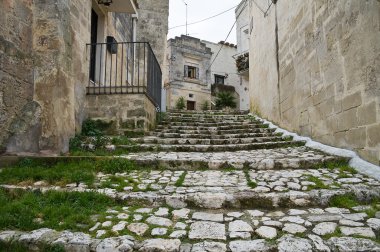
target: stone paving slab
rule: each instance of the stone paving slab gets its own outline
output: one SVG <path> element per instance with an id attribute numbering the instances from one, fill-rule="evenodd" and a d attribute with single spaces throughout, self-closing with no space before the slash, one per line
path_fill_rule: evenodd
<path id="1" fill-rule="evenodd" d="M 197 210 L 185 208 L 176 210 L 167 207 L 153 208 L 140 208 L 136 206 L 119 209 L 109 209 L 105 218 L 95 220 L 96 224 L 86 233 L 77 233 L 68 231 L 58 232 L 47 228 L 26 232 L 8 230 L 0 232 L 0 242 L 18 241 L 34 249 L 44 243 L 63 245 L 66 251 L 188 251 L 234 251 L 238 252 L 251 251 L 380 251 L 380 244 L 375 241 L 379 238 L 380 224 L 372 225 L 380 222 L 380 212 L 376 212 L 374 216 L 369 216 L 364 210 L 369 210 L 372 206 L 359 206 L 351 208 L 306 208 L 267 210 L 257 209 L 251 209 L 240 211 L 231 211 L 225 210 L 201 212 Z"/>
<path id="2" fill-rule="evenodd" d="M 290 148 L 266 149 L 262 149 L 249 151 L 221 152 L 157 152 L 149 152 L 135 153 L 127 155 L 123 155 L 122 157 L 144 164 L 156 165 L 166 169 L 196 170 L 197 169 L 220 169 L 228 167 L 237 169 L 241 169 L 245 168 L 261 170 L 282 169 L 305 169 L 328 162 L 345 160 L 344 158 L 333 156 L 304 147 L 288 147 Z"/>

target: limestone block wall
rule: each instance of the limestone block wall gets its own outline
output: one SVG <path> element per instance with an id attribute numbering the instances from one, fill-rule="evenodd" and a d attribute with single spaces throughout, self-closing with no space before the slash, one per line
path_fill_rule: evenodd
<path id="1" fill-rule="evenodd" d="M 39 105 L 33 102 L 33 70 L 32 45 L 33 43 L 31 22 L 33 22 L 32 0 L 5 0 L 0 2 L 0 104 L 0 153 L 6 151 L 8 141 L 12 143 L 12 149 L 18 147 L 22 151 L 30 149 L 35 150 L 39 149 L 38 141 L 34 141 L 33 136 L 40 134 L 40 127 L 37 122 L 41 111 Z M 15 135 L 22 135 L 24 141 L 20 141 Z"/>
<path id="2" fill-rule="evenodd" d="M 139 11 L 138 16 L 139 16 L 137 24 L 137 41 L 146 42 L 150 43 L 158 61 L 162 69 L 163 68 L 165 55 L 166 51 L 165 52 L 166 47 L 168 30 L 169 3 L 169 0 L 157 0 L 153 1 L 149 0 L 137 0 Z"/>
<path id="3" fill-rule="evenodd" d="M 363 1 L 359 0 L 316 1 L 312 0 L 300 0 L 288 1 L 280 0 L 272 6 L 266 18 L 255 4 L 250 4 L 251 27 L 250 32 L 250 93 L 252 110 L 288 129 L 330 145 L 352 149 L 365 159 L 379 165 L 380 151 L 380 2 L 376 0 Z M 267 0 L 256 1 L 263 8 L 267 7 Z"/>
<path id="4" fill-rule="evenodd" d="M 127 95 L 91 95 L 87 97 L 86 102 L 85 109 L 89 117 L 94 120 L 101 120 L 107 122 L 112 122 L 114 134 L 121 134 L 126 130 L 140 130 L 147 131 L 153 127 L 154 127 L 156 118 L 156 112 L 155 107 L 151 100 L 144 94 L 131 94 Z"/>

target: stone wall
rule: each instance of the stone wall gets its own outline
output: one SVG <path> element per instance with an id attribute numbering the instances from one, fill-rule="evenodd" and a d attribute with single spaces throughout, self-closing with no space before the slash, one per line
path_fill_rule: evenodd
<path id="1" fill-rule="evenodd" d="M 38 150 L 39 146 L 34 136 L 40 134 L 40 127 L 38 124 L 38 118 L 41 110 L 38 104 L 33 101 L 33 66 L 32 47 L 33 41 L 31 24 L 33 20 L 32 0 L 4 0 L 0 2 L 0 103 L 0 153 L 5 151 L 7 146 L 8 141 L 11 137 L 12 146 L 19 146 L 21 151 L 29 149 L 34 150 Z M 18 135 L 25 139 L 24 141 L 19 141 Z"/>
<path id="2" fill-rule="evenodd" d="M 105 122 L 112 123 L 114 131 L 113 134 L 122 134 L 126 131 L 131 131 L 135 130 L 140 131 L 147 131 L 154 127 L 156 118 L 156 112 L 155 107 L 151 100 L 144 94 L 130 94 L 128 95 L 93 95 L 87 96 L 85 109 L 89 117 L 94 120 L 101 120 Z"/>
<path id="3" fill-rule="evenodd" d="M 299 0 L 289 1 L 279 0 L 276 5 L 273 5 L 265 17 L 256 5 L 250 3 L 250 12 L 252 23 L 250 49 L 250 84 L 251 110 L 277 123 L 281 126 L 329 145 L 352 149 L 365 159 L 379 165 L 380 149 L 380 2 L 376 0 L 339 0 L 329 1 Z M 256 1 L 265 10 L 268 6 L 268 1 Z M 276 25 L 278 30 L 278 45 L 276 41 Z"/>
<path id="4" fill-rule="evenodd" d="M 149 0 L 137 0 L 139 10 L 138 11 L 137 34 L 137 41 L 150 43 L 160 65 L 162 69 L 164 65 L 164 58 L 165 58 L 168 29 L 169 4 L 169 0 L 157 0 L 153 1 Z"/>

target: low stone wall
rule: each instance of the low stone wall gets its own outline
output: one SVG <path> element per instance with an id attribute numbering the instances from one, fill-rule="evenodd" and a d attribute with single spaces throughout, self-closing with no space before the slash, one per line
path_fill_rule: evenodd
<path id="1" fill-rule="evenodd" d="M 143 131 L 147 131 L 153 127 L 154 127 L 156 118 L 156 110 L 155 106 L 149 98 L 144 94 L 121 94 L 119 95 L 90 95 L 86 96 L 86 100 L 85 109 L 87 117 L 96 120 L 100 120 L 111 123 L 111 130 L 110 134 L 121 134 L 125 131 L 137 130 Z"/>

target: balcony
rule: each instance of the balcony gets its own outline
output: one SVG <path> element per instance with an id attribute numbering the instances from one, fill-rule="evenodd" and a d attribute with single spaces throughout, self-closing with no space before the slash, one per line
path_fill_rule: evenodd
<path id="1" fill-rule="evenodd" d="M 162 74 L 160 66 L 152 49 L 149 43 L 145 42 L 110 42 L 104 43 L 87 44 L 87 50 L 90 61 L 89 74 L 89 80 L 86 91 L 88 95 L 145 94 L 153 103 L 156 107 L 161 108 Z"/>
<path id="2" fill-rule="evenodd" d="M 101 7 L 103 9 L 106 11 L 111 12 L 117 12 L 133 14 L 137 14 L 137 9 L 135 0 L 97 0 L 97 2 Z"/>

